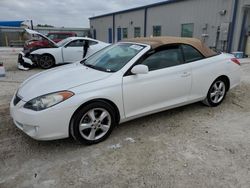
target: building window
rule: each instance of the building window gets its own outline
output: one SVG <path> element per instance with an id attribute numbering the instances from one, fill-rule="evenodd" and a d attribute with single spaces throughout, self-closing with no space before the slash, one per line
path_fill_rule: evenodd
<path id="1" fill-rule="evenodd" d="M 153 36 L 161 36 L 161 26 L 153 26 Z"/>
<path id="2" fill-rule="evenodd" d="M 193 37 L 194 24 L 193 23 L 189 23 L 187 24 L 182 24 L 181 29 L 182 29 L 181 32 L 181 37 Z"/>
<path id="3" fill-rule="evenodd" d="M 134 27 L 134 37 L 137 38 L 135 37 L 140 37 L 141 35 L 141 28 L 139 27 Z"/>
<path id="4" fill-rule="evenodd" d="M 128 38 L 128 29 L 126 28 L 122 28 L 122 38 Z"/>

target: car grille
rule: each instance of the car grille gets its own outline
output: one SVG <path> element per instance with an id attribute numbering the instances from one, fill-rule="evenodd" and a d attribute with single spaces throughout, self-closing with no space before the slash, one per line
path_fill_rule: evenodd
<path id="1" fill-rule="evenodd" d="M 14 105 L 17 105 L 21 100 L 21 99 L 16 93 L 14 100 L 13 101 Z"/>

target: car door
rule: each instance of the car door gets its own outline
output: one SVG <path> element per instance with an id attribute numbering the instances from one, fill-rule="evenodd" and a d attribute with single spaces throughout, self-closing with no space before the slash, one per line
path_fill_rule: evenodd
<path id="1" fill-rule="evenodd" d="M 80 39 L 75 39 L 77 40 L 74 40 L 65 45 L 62 49 L 62 53 L 64 62 L 65 63 L 75 62 L 81 60 L 83 57 L 83 48 L 84 40 Z"/>
<path id="2" fill-rule="evenodd" d="M 215 68 L 213 60 L 211 62 L 211 58 L 205 58 L 197 49 L 192 46 L 183 44 L 182 47 L 185 63 L 190 64 L 192 71 L 192 87 L 190 91 L 190 100 L 196 101 L 197 100 L 201 100 L 205 98 L 207 94 L 209 88 L 215 78 L 216 75 L 219 67 L 218 66 L 216 71 Z"/>
<path id="3" fill-rule="evenodd" d="M 125 74 L 123 78 L 123 98 L 124 102 L 125 116 L 128 118 L 135 116 L 138 116 L 165 109 L 165 108 L 187 102 L 191 86 L 191 69 L 189 64 L 184 64 L 182 51 L 179 45 L 173 46 L 168 46 L 156 51 L 139 62 L 139 64 L 143 64 L 148 66 L 149 70 L 148 74 L 142 74 L 134 75 L 131 73 Z"/>

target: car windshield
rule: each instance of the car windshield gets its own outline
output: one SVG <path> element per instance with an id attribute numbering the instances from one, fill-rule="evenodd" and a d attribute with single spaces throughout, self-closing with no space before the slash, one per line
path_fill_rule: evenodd
<path id="1" fill-rule="evenodd" d="M 62 40 L 59 42 L 57 44 L 58 47 L 62 47 L 63 46 L 72 40 L 71 38 L 67 38 L 63 40 Z"/>
<path id="2" fill-rule="evenodd" d="M 102 50 L 91 56 L 82 62 L 84 65 L 95 69 L 107 72 L 115 72 L 119 70 L 125 65 L 135 56 L 146 46 L 128 43 L 118 43 L 105 48 Z"/>
<path id="3" fill-rule="evenodd" d="M 57 38 L 57 35 L 55 34 L 49 34 L 46 36 L 52 40 Z"/>

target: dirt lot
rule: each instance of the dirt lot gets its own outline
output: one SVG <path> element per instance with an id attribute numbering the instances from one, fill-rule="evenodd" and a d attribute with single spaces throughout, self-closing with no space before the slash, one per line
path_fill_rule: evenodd
<path id="1" fill-rule="evenodd" d="M 7 70 L 7 77 L 0 80 L 0 187 L 71 187 L 130 187 L 200 187 L 249 187 L 250 181 L 250 63 L 242 64 L 243 76 L 241 85 L 229 92 L 226 99 L 222 105 L 216 108 L 209 108 L 198 103 L 160 113 L 129 122 L 118 126 L 106 141 L 92 146 L 84 146 L 76 144 L 72 139 L 44 142 L 35 141 L 27 136 L 15 127 L 9 115 L 9 103 L 15 90 L 22 81 L 29 76 L 42 70 L 38 69 L 26 72 L 16 70 L 16 52 L 1 52 L 0 57 L 4 59 Z"/>

